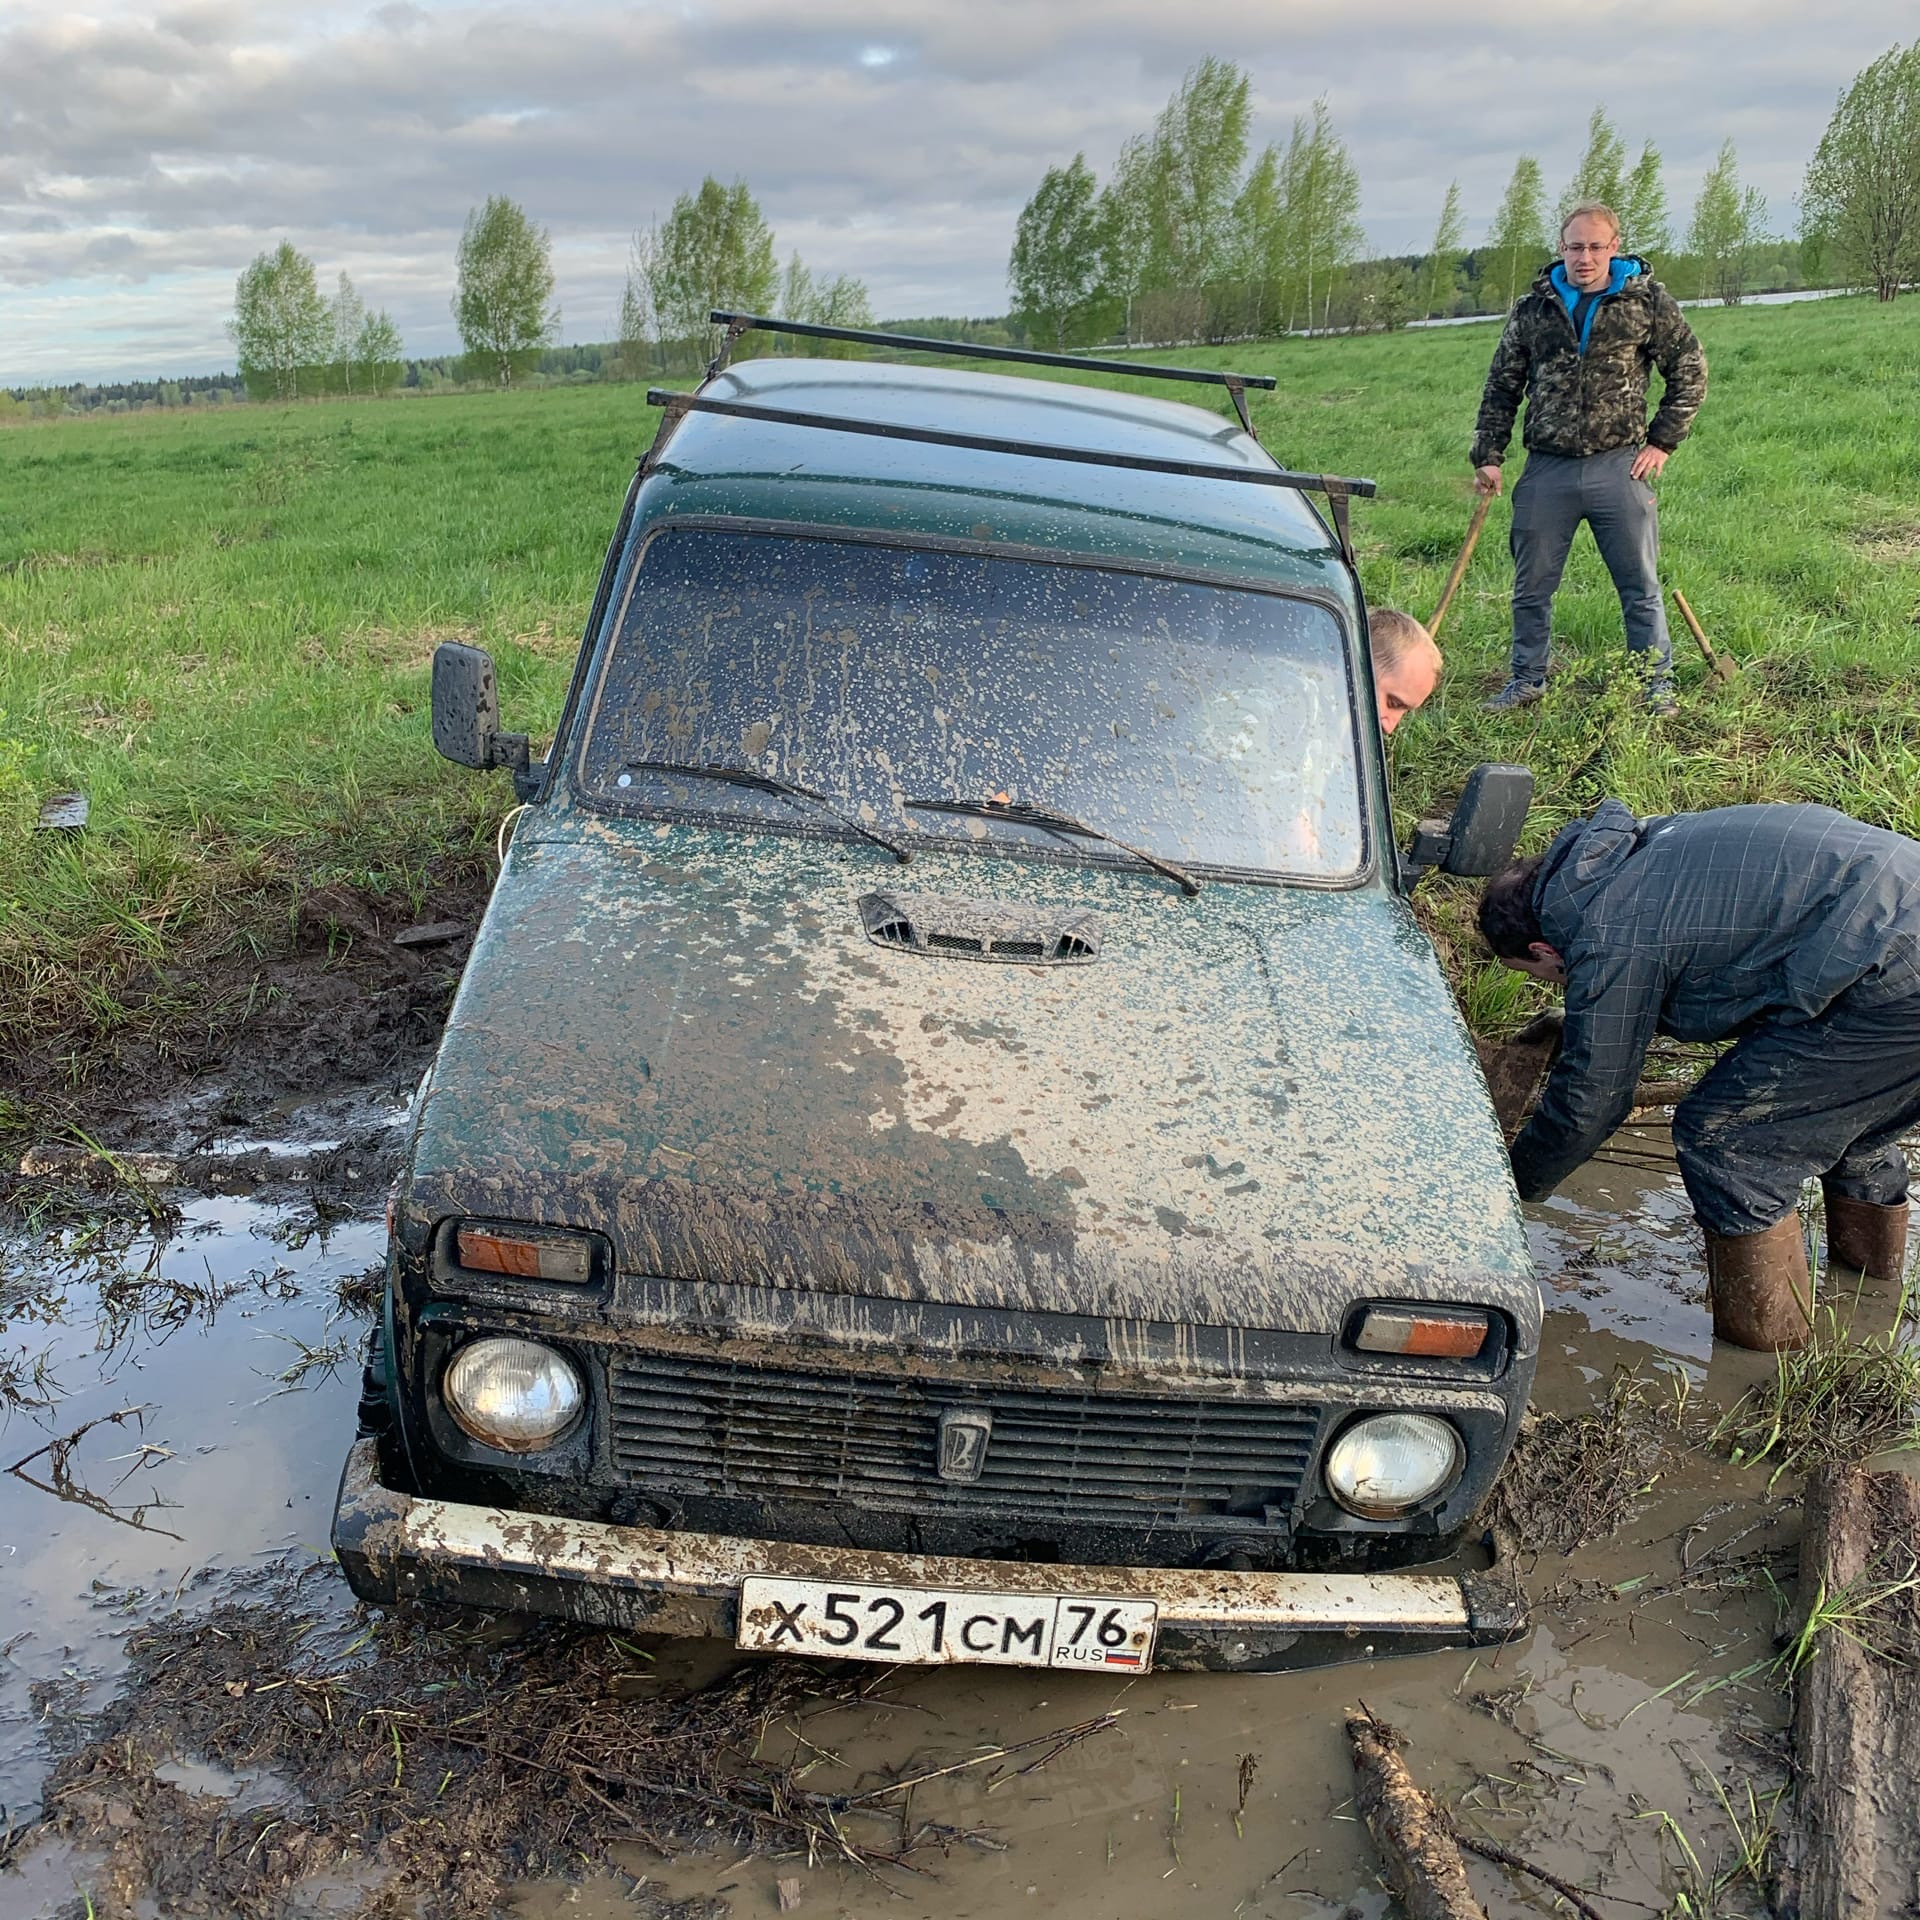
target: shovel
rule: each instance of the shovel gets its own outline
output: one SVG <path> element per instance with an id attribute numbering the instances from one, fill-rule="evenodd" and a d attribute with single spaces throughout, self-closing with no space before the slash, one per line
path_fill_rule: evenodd
<path id="1" fill-rule="evenodd" d="M 1699 646 L 1713 675 L 1724 682 L 1732 682 L 1737 678 L 1740 670 L 1737 663 L 1729 656 L 1719 654 L 1710 643 L 1700 623 L 1680 589 L 1671 589 L 1672 598 L 1683 619 Z"/>
<path id="2" fill-rule="evenodd" d="M 1481 493 L 1474 510 L 1466 538 L 1446 582 L 1437 608 L 1427 624 L 1428 633 L 1437 640 L 1442 622 L 1453 598 L 1462 581 L 1485 523 L 1494 497 L 1491 492 Z"/>

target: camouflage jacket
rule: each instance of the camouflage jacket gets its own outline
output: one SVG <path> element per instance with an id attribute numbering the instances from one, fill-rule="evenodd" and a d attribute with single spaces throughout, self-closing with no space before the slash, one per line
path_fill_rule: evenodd
<path id="1" fill-rule="evenodd" d="M 1619 293 L 1601 296 L 1584 354 L 1567 309 L 1545 269 L 1512 309 L 1494 356 L 1484 391 L 1470 458 L 1475 467 L 1502 464 L 1521 400 L 1527 400 L 1523 442 L 1531 452 L 1583 458 L 1646 441 L 1670 453 L 1684 439 L 1705 395 L 1708 371 L 1704 352 L 1672 297 L 1639 262 Z M 1657 366 L 1665 382 L 1661 404 L 1649 424 L 1647 417 L 1649 373 Z"/>

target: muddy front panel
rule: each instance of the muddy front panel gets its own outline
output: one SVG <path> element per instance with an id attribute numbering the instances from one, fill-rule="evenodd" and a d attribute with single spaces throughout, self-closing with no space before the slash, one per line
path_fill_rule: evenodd
<path id="1" fill-rule="evenodd" d="M 610 1429 L 615 1470 L 632 1483 L 690 1496 L 774 1496 L 903 1511 L 1191 1526 L 1199 1519 L 1245 1519 L 1260 1533 L 1288 1532 L 1322 1422 L 1319 1408 L 1274 1403 L 1137 1397 L 956 1382 L 943 1393 L 924 1381 L 758 1367 L 681 1355 L 637 1355 L 614 1362 L 610 1382 Z"/>

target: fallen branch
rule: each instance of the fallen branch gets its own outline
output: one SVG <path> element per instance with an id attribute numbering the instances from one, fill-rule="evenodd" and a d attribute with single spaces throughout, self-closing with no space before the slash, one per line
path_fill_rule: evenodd
<path id="1" fill-rule="evenodd" d="M 1582 1891 L 1553 1873 L 1496 1844 L 1462 1832 L 1448 1819 L 1448 1829 L 1459 1845 L 1490 1862 L 1538 1880 L 1568 1902 L 1583 1920 L 1607 1920 L 1583 1896 Z"/>
<path id="2" fill-rule="evenodd" d="M 27 1484 L 67 1502 L 81 1505 L 121 1524 L 179 1541 L 183 1536 L 149 1523 L 146 1516 L 154 1506 L 165 1507 L 175 1504 L 158 1498 L 123 1510 L 81 1484 L 71 1472 L 71 1456 L 84 1436 L 103 1425 L 123 1426 L 129 1419 L 143 1427 L 147 1405 L 129 1406 L 90 1420 L 68 1433 L 52 1439 L 4 1470 Z M 43 1480 L 25 1470 L 41 1458 L 47 1460 L 49 1479 Z"/>
<path id="3" fill-rule="evenodd" d="M 1405 1737 L 1363 1707 L 1345 1716 L 1357 1785 L 1356 1804 L 1384 1860 L 1388 1884 L 1410 1920 L 1488 1920 L 1485 1911 L 1473 1894 L 1448 1818 L 1427 1793 L 1415 1783 L 1401 1756 Z"/>
<path id="4" fill-rule="evenodd" d="M 1020 1772 L 1030 1772 L 1069 1747 L 1116 1724 L 1124 1708 L 1073 1726 L 987 1751 L 960 1762 L 895 1781 L 859 1794 L 838 1799 L 837 1804 L 846 1808 L 862 1807 L 888 1794 L 909 1790 L 921 1784 L 1003 1759 L 1043 1744 L 1052 1743 L 1049 1752 Z"/>

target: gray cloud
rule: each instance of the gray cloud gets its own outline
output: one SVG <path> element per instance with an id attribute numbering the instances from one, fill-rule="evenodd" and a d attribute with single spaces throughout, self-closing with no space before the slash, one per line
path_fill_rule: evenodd
<path id="1" fill-rule="evenodd" d="M 331 274 L 346 267 L 372 302 L 392 307 L 415 351 L 447 347 L 452 254 L 467 209 L 489 192 L 509 192 L 553 232 L 568 337 L 603 337 L 615 305 L 627 236 L 708 171 L 751 182 L 780 238 L 820 268 L 861 274 L 883 313 L 1000 310 L 1013 217 L 1044 167 L 1081 150 L 1103 168 L 1127 134 L 1146 127 L 1187 64 L 1207 50 L 1237 59 L 1254 75 L 1258 139 L 1284 139 L 1291 118 L 1324 92 L 1360 166 L 1373 243 L 1410 252 L 1425 242 L 1448 179 L 1460 179 L 1478 235 L 1520 150 L 1539 154 L 1556 189 L 1577 156 L 1590 106 L 1604 99 L 1633 150 L 1648 136 L 1662 147 L 1678 213 L 1725 136 L 1785 224 L 1805 160 L 1841 84 L 1910 27 L 1910 0 L 1858 0 L 1843 16 L 1814 17 L 1789 0 L 1589 0 L 1576 19 L 1532 0 L 1360 0 L 1337 11 L 1286 0 L 1218 0 L 1203 21 L 1160 0 L 987 0 L 937 9 L 924 0 L 819 0 L 801 15 L 770 0 L 709 0 L 695 5 L 317 5 L 296 13 L 225 0 L 80 18 L 46 0 L 13 0 L 0 35 L 0 379 L 222 363 L 231 278 L 259 250 L 289 236 Z"/>

